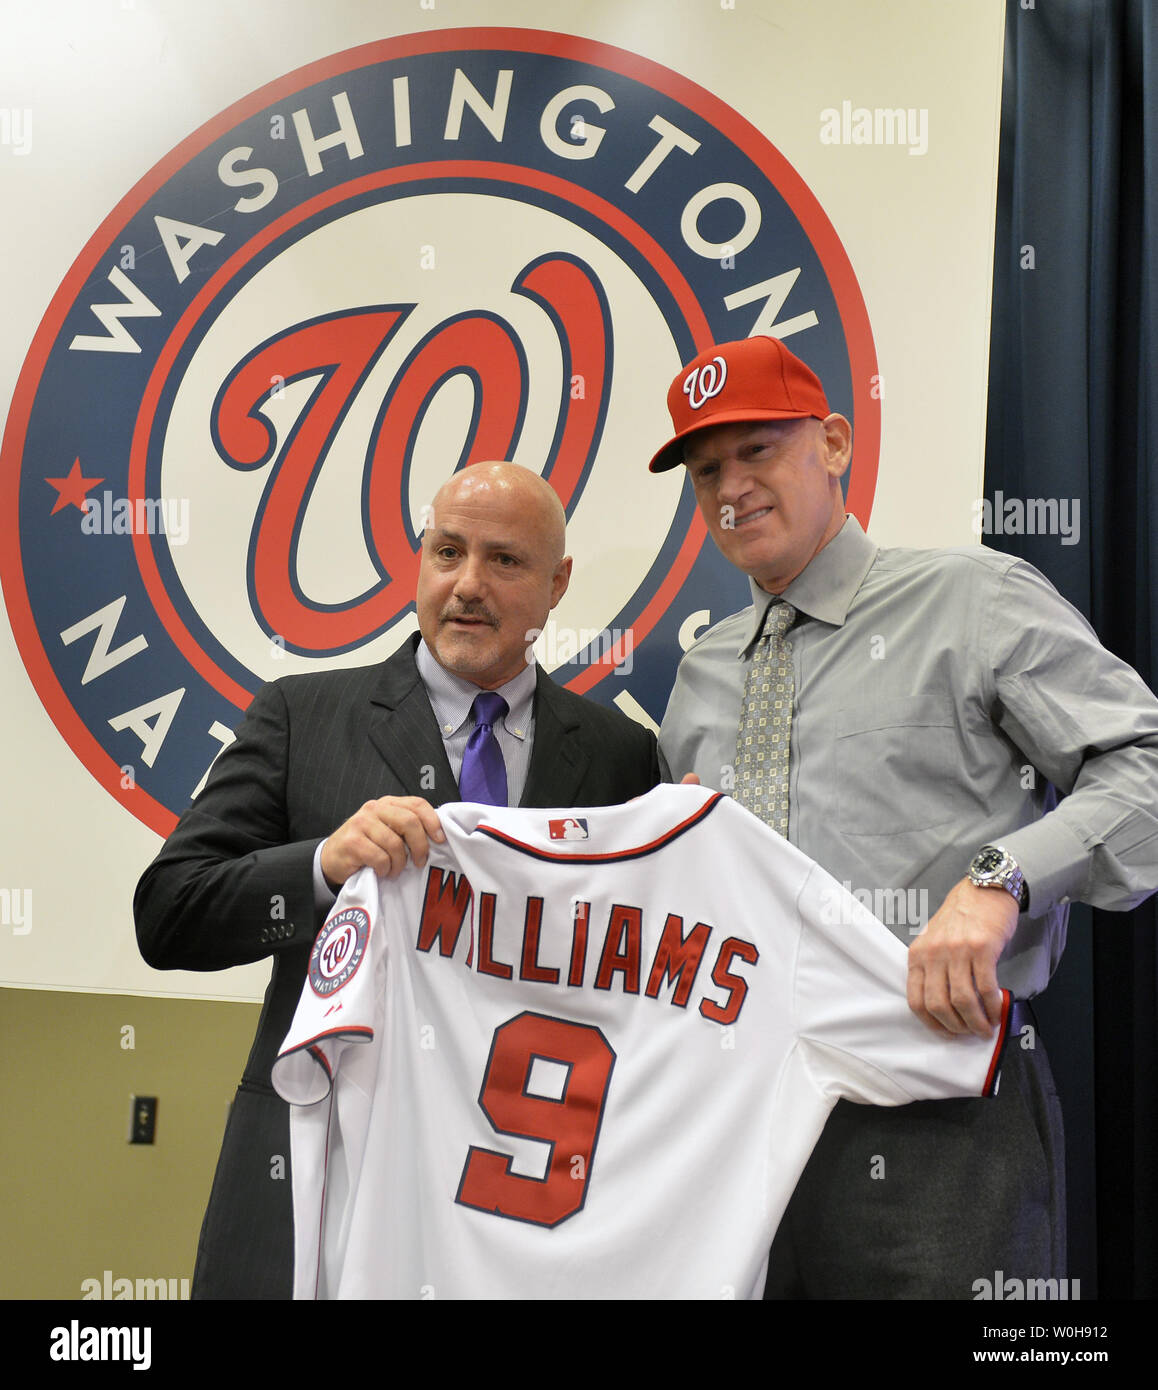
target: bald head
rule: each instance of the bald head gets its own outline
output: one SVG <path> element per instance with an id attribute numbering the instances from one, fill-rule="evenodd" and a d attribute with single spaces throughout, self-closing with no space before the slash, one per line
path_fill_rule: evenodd
<path id="1" fill-rule="evenodd" d="M 485 505 L 493 512 L 508 515 L 522 531 L 541 540 L 551 560 L 557 564 L 565 554 L 565 513 L 561 502 L 554 490 L 541 476 L 526 467 L 506 461 L 477 462 L 454 474 L 436 493 L 432 506 L 431 525 L 437 525 L 440 508 L 476 503 Z"/>
<path id="2" fill-rule="evenodd" d="M 529 469 L 505 461 L 474 464 L 455 474 L 436 494 L 423 538 L 417 596 L 418 622 L 425 642 L 441 665 L 484 689 L 494 689 L 512 679 L 526 665 L 529 646 L 568 586 L 572 561 L 564 555 L 565 519 L 561 502 L 549 484 Z"/>

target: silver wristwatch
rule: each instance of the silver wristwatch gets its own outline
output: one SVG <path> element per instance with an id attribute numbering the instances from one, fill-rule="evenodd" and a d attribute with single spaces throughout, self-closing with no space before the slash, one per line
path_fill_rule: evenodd
<path id="1" fill-rule="evenodd" d="M 1026 911 L 1029 901 L 1029 890 L 1020 867 L 1007 851 L 996 845 L 986 845 L 979 850 L 970 863 L 968 872 L 970 880 L 975 886 L 985 888 L 1003 888 L 1018 902 L 1020 911 Z"/>

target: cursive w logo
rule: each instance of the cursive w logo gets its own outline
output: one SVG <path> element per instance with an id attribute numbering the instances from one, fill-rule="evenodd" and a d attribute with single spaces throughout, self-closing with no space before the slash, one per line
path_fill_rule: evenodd
<path id="1" fill-rule="evenodd" d="M 419 430 L 436 395 L 456 375 L 467 378 L 475 406 L 458 465 L 514 457 L 528 406 L 528 363 L 515 328 L 496 312 L 464 312 L 443 320 L 413 348 L 377 406 L 364 453 L 360 532 L 378 582 L 337 604 L 310 597 L 299 573 L 298 553 L 311 500 L 342 422 L 355 408 L 378 359 L 416 305 L 404 304 L 344 311 L 292 326 L 260 345 L 230 372 L 215 399 L 211 419 L 213 441 L 223 462 L 240 471 L 270 468 L 251 531 L 248 567 L 249 602 L 256 620 L 291 651 L 314 657 L 355 647 L 386 629 L 415 599 L 420 541 L 406 504 L 411 460 Z M 512 292 L 535 302 L 551 324 L 564 362 L 552 446 L 541 467 L 570 514 L 598 448 L 609 393 L 612 344 L 606 296 L 593 270 L 574 255 L 551 254 L 531 262 L 514 281 Z M 295 382 L 314 382 L 302 411 L 283 442 L 261 409 Z"/>
<path id="2" fill-rule="evenodd" d="M 700 409 L 707 401 L 720 393 L 725 383 L 727 374 L 726 361 L 718 355 L 710 362 L 689 372 L 683 383 L 683 391 L 688 397 L 692 409 Z"/>

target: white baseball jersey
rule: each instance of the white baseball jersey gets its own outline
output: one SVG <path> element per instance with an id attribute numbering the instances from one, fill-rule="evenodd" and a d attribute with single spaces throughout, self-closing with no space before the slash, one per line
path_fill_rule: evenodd
<path id="1" fill-rule="evenodd" d="M 992 1090 L 1010 1006 L 996 1041 L 934 1035 L 907 1008 L 905 949 L 882 924 L 820 868 L 726 796 L 695 786 L 664 786 L 628 805 L 564 811 L 457 804 L 440 809 L 447 845 L 433 846 L 426 866 L 385 882 L 364 868 L 347 883 L 315 944 L 301 1001 L 272 1075 L 291 1112 L 296 1297 L 759 1298 L 771 1236 L 836 1099 L 885 1105 Z"/>

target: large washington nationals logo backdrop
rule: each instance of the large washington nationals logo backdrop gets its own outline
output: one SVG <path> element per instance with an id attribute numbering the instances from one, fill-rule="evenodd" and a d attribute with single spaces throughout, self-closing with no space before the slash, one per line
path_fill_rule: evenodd
<path id="1" fill-rule="evenodd" d="M 576 576 L 536 649 L 547 668 L 573 689 L 660 718 L 680 651 L 693 631 L 743 603 L 745 588 L 706 540 L 680 469 L 655 477 L 645 464 L 668 433 L 665 392 L 678 367 L 712 342 L 767 332 L 783 337 L 823 378 L 832 406 L 853 418 L 858 440 L 848 504 L 866 522 L 877 472 L 879 416 L 871 335 L 851 267 L 818 204 L 773 145 L 720 100 L 670 71 L 622 50 L 578 38 L 524 30 L 473 29 L 410 36 L 341 53 L 264 88 L 200 129 L 143 178 L 95 233 L 55 296 L 24 365 L 3 441 L 3 584 L 11 620 L 27 669 L 58 728 L 92 773 L 140 819 L 163 834 L 196 791 L 259 684 L 290 672 L 381 660 L 415 629 L 414 598 L 423 509 L 454 468 L 509 457 L 544 474 L 565 503 Z"/>

